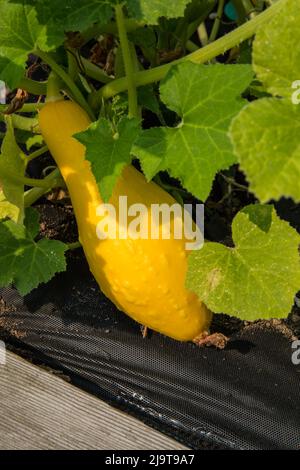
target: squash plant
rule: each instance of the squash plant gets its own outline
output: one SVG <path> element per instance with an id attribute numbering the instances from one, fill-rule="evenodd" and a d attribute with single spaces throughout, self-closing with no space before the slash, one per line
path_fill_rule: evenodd
<path id="1" fill-rule="evenodd" d="M 13 283 L 23 296 L 66 268 L 65 252 L 75 247 L 57 240 L 38 239 L 39 226 L 37 212 L 31 206 L 44 194 L 67 183 L 77 218 L 81 240 L 91 269 L 104 291 L 119 307 L 144 324 L 178 339 L 192 339 L 208 328 L 210 312 L 233 315 L 245 320 L 264 318 L 285 318 L 289 313 L 300 285 L 299 233 L 279 217 L 272 203 L 284 196 L 300 202 L 300 108 L 296 99 L 300 77 L 300 10 L 298 0 L 252 1 L 179 0 L 175 2 L 160 0 L 72 0 L 65 2 L 54 0 L 0 0 L 0 78 L 10 90 L 17 90 L 9 104 L 2 106 L 3 131 L 0 161 L 0 286 Z M 211 192 L 217 176 L 237 166 L 244 174 L 256 203 L 243 207 L 232 222 L 232 246 L 206 241 L 203 248 L 190 253 L 184 266 L 178 262 L 178 276 L 161 268 L 159 248 L 155 258 L 152 247 L 151 267 L 157 270 L 157 276 L 179 292 L 188 292 L 191 296 L 184 309 L 190 309 L 193 297 L 200 299 L 201 322 L 193 325 L 196 315 L 186 316 L 184 326 L 177 319 L 177 310 L 168 309 L 168 322 L 175 322 L 173 330 L 146 317 L 152 303 L 140 304 L 143 315 L 133 313 L 127 303 L 111 293 L 119 262 L 126 275 L 126 264 L 122 266 L 124 251 L 113 247 L 105 253 L 106 264 L 115 262 L 111 278 L 104 276 L 88 247 L 89 239 L 83 220 L 87 220 L 86 187 L 92 180 L 98 201 L 109 201 L 117 190 L 121 177 L 124 192 L 133 192 L 141 177 L 147 188 L 147 197 L 151 198 L 152 191 L 168 192 L 180 200 L 191 196 L 205 203 Z M 49 150 L 58 165 L 42 178 L 29 178 L 27 171 L 28 163 Z M 158 287 L 153 278 L 142 287 L 137 270 L 128 281 L 139 288 L 137 301 L 156 295 Z M 78 153 L 88 164 L 88 171 L 82 167 L 73 186 L 68 179 Z M 56 113 L 54 104 L 44 101 L 48 92 L 48 101 L 55 100 L 67 111 Z M 142 264 L 144 254 L 132 253 L 131 263 Z M 34 80 L 35 68 L 44 70 L 45 81 Z M 140 171 L 128 166 L 133 162 L 138 162 Z M 170 256 L 177 260 L 177 244 Z M 239 186 L 232 171 L 231 184 Z M 224 25 L 231 30 L 222 35 Z M 158 314 L 162 307 L 154 302 Z"/>

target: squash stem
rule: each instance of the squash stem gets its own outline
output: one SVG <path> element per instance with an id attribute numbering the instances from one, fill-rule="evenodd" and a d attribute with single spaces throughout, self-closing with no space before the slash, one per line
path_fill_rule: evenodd
<path id="1" fill-rule="evenodd" d="M 115 8 L 116 18 L 123 58 L 124 65 L 127 79 L 128 89 L 128 93 L 129 117 L 139 117 L 138 109 L 137 94 L 134 76 L 135 69 L 132 58 L 132 54 L 130 49 L 130 45 L 127 36 L 125 21 L 122 4 L 117 4 Z"/>
<path id="2" fill-rule="evenodd" d="M 79 242 L 81 241 L 75 241 L 77 242 L 69 243 L 67 244 L 68 248 L 68 250 L 74 250 L 82 247 L 81 243 Z"/>
<path id="3" fill-rule="evenodd" d="M 41 188 L 47 189 L 49 186 L 48 182 L 43 179 L 39 179 L 31 178 L 24 176 L 18 175 L 12 172 L 6 168 L 2 168 L 1 171 L 1 175 L 6 178 L 13 181 L 20 183 L 23 183 L 23 185 Z"/>
<path id="4" fill-rule="evenodd" d="M 14 128 L 38 134 L 40 133 L 38 121 L 38 119 L 34 117 L 26 117 L 21 115 L 13 114 L 10 116 L 12 117 L 12 121 Z"/>
<path id="5" fill-rule="evenodd" d="M 48 147 L 45 145 L 30 154 L 27 156 L 26 161 L 29 162 L 35 158 L 36 158 L 45 153 L 48 151 Z"/>
<path id="6" fill-rule="evenodd" d="M 50 102 L 62 100 L 62 96 L 60 92 L 60 84 L 58 78 L 56 74 L 52 72 L 51 71 L 48 78 L 47 89 L 46 102 Z"/>
<path id="7" fill-rule="evenodd" d="M 76 58 L 77 51 L 74 51 L 66 49 L 68 61 L 68 73 L 74 82 L 76 82 L 78 75 L 79 70 Z"/>
<path id="8" fill-rule="evenodd" d="M 43 181 L 47 187 L 35 187 L 25 192 L 24 197 L 24 206 L 27 207 L 31 206 L 35 202 L 41 197 L 48 192 L 53 188 L 63 185 L 63 181 L 58 168 L 57 168 L 44 178 Z"/>
<path id="9" fill-rule="evenodd" d="M 84 71 L 85 75 L 89 77 L 105 84 L 110 82 L 114 79 L 108 75 L 98 66 L 88 60 L 82 56 L 79 56 L 79 59 L 84 69 Z"/>
<path id="10" fill-rule="evenodd" d="M 78 103 L 81 107 L 85 110 L 92 120 L 96 120 L 94 114 L 81 92 L 77 86 L 67 72 L 47 53 L 38 49 L 34 52 L 46 63 L 51 67 L 52 71 L 56 73 L 63 81 L 67 86 Z"/>
<path id="11" fill-rule="evenodd" d="M 41 82 L 33 80 L 27 77 L 22 77 L 18 85 L 19 88 L 24 89 L 30 93 L 36 95 L 45 95 L 46 93 L 47 82 Z"/>
<path id="12" fill-rule="evenodd" d="M 210 35 L 209 40 L 210 43 L 215 41 L 217 37 L 219 30 L 223 13 L 224 8 L 225 0 L 219 0 L 216 19 L 215 19 L 212 30 Z"/>
<path id="13" fill-rule="evenodd" d="M 42 108 L 44 105 L 43 101 L 38 103 L 24 103 L 22 106 L 22 108 L 15 110 L 14 113 L 34 113 L 38 111 L 36 110 L 42 109 Z M 0 113 L 2 113 L 6 114 L 8 109 L 8 105 L 6 104 L 0 104 Z"/>

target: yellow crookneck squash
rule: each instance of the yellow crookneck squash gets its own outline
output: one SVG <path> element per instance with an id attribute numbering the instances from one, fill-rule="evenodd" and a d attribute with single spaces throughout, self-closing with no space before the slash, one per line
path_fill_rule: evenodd
<path id="1" fill-rule="evenodd" d="M 208 329 L 211 319 L 211 313 L 195 294 L 186 289 L 185 284 L 187 269 L 187 254 L 184 240 L 172 239 L 167 240 L 157 239 L 112 239 L 100 240 L 95 232 L 99 219 L 96 213 L 97 208 L 102 202 L 98 187 L 89 163 L 85 158 L 85 147 L 72 136 L 86 129 L 91 123 L 87 114 L 80 106 L 69 100 L 48 101 L 39 113 L 39 124 L 44 139 L 61 172 L 70 194 L 78 226 L 80 239 L 91 271 L 103 292 L 121 310 L 141 324 L 175 339 L 183 341 L 193 340 Z M 118 212 L 119 196 L 123 195 L 128 197 L 128 206 L 135 203 L 142 203 L 150 209 L 151 204 L 172 204 L 176 201 L 159 186 L 152 182 L 147 182 L 143 175 L 132 166 L 127 166 L 118 180 L 110 200 Z M 101 158 L 101 148 L 98 156 Z"/>

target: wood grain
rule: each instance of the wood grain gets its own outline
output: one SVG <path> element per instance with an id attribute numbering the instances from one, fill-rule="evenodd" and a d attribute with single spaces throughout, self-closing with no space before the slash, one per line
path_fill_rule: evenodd
<path id="1" fill-rule="evenodd" d="M 0 365 L 0 450 L 15 449 L 82 449 L 118 450 L 125 449 L 168 450 L 187 449 L 184 446 L 147 426 L 134 418 L 125 414 L 48 372 L 30 363 L 10 352 L 7 352 L 6 365 Z"/>

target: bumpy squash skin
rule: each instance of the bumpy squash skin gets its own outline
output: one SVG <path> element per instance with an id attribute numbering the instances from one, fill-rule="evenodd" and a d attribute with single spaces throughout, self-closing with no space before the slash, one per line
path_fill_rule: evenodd
<path id="1" fill-rule="evenodd" d="M 48 102 L 39 113 L 39 122 L 42 134 L 61 172 L 69 191 L 78 225 L 80 239 L 92 273 L 104 293 L 123 311 L 138 322 L 175 339 L 183 341 L 192 340 L 208 329 L 211 319 L 211 313 L 193 292 L 186 291 L 185 280 L 187 269 L 187 255 L 183 240 L 119 239 L 99 240 L 96 234 L 96 227 L 100 219 L 95 210 L 102 202 L 94 176 L 90 169 L 90 163 L 84 158 L 85 150 L 84 146 L 71 136 L 86 129 L 90 125 L 90 120 L 86 113 L 73 101 L 61 101 Z M 149 207 L 153 203 L 166 203 L 171 204 L 175 202 L 172 197 L 153 182 L 148 183 L 142 174 L 129 165 L 124 170 L 118 181 L 110 201 L 118 208 L 119 195 L 127 195 L 129 204 L 142 203 Z M 98 156 L 101 158 L 101 148 Z"/>

